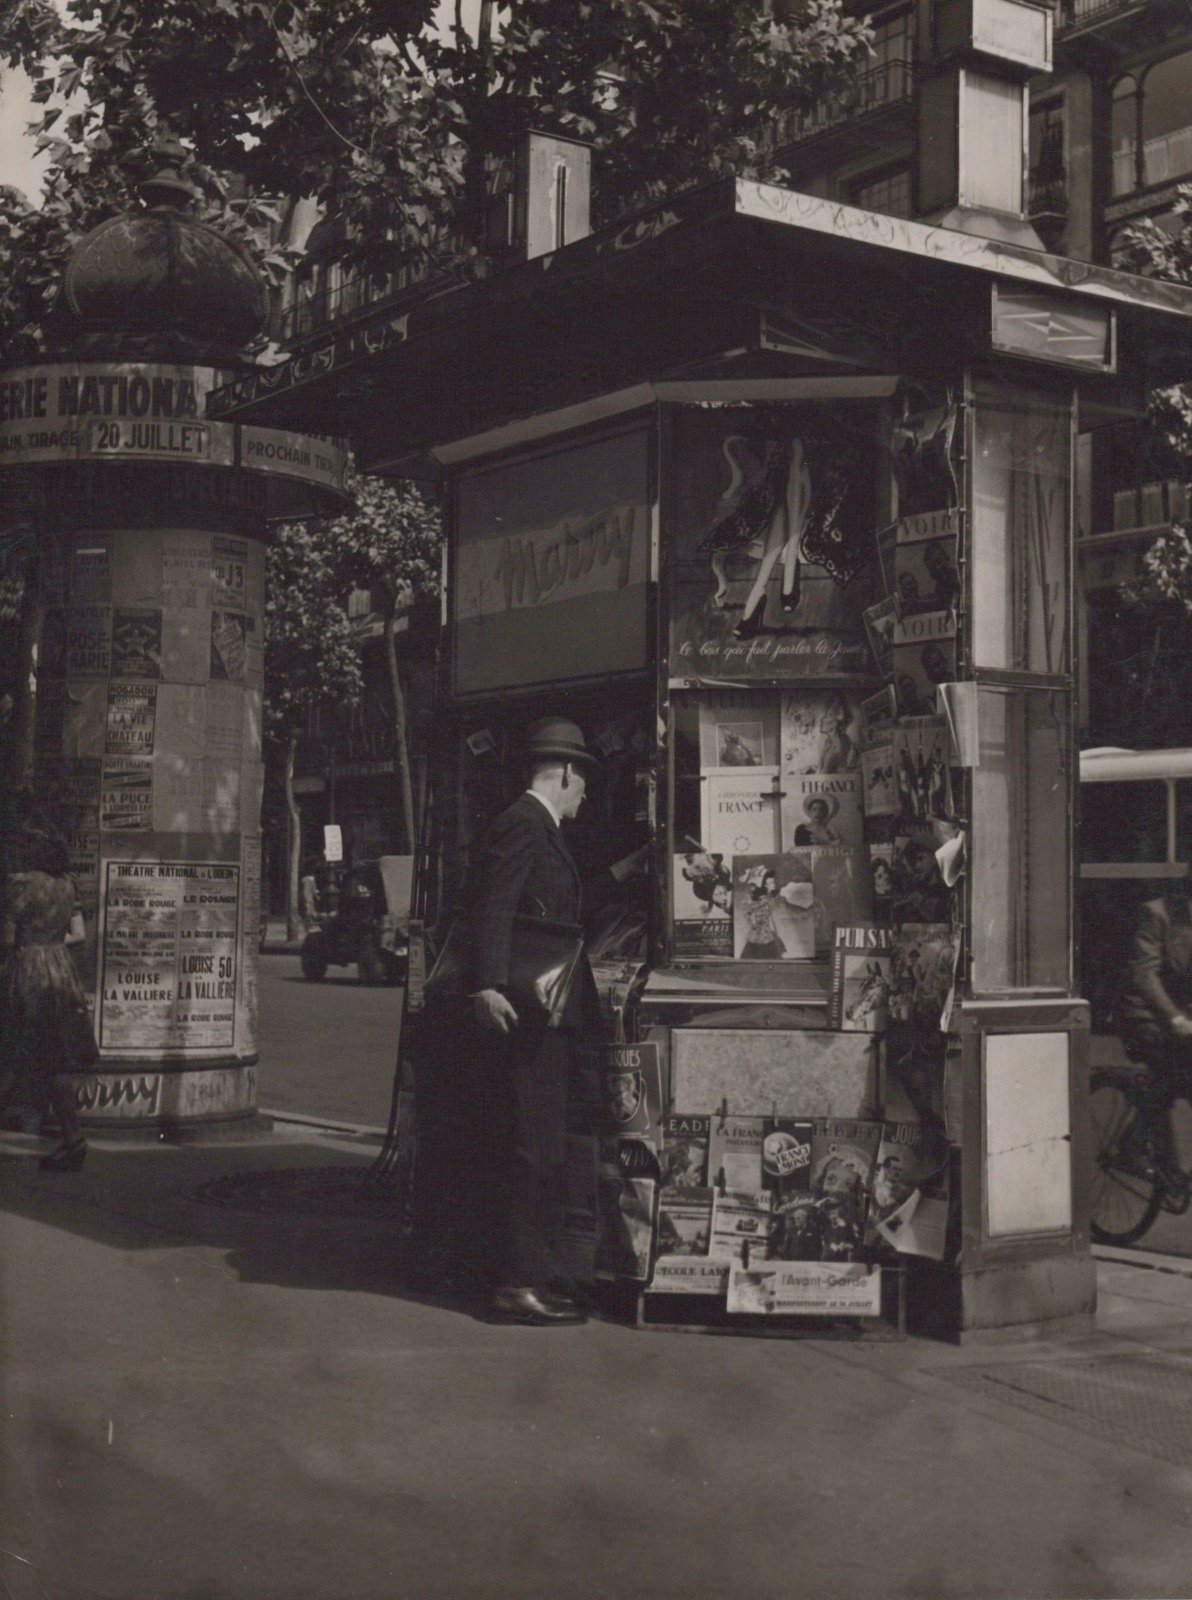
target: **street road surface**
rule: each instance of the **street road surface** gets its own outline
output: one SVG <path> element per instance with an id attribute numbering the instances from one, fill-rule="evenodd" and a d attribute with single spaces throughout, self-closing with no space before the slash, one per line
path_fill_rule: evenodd
<path id="1" fill-rule="evenodd" d="M 388 1120 L 396 1058 L 402 991 L 393 987 L 369 987 L 356 982 L 355 968 L 332 968 L 321 984 L 304 981 L 296 954 L 265 954 L 260 962 L 260 1021 L 259 1106 L 264 1111 L 293 1112 L 338 1123 L 384 1128 Z"/>

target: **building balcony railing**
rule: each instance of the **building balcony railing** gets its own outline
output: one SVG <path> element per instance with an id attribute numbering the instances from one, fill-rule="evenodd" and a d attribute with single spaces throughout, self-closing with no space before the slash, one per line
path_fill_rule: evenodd
<path id="1" fill-rule="evenodd" d="M 780 120 L 775 141 L 778 146 L 794 144 L 887 107 L 911 100 L 914 88 L 914 65 L 910 60 L 892 59 L 869 67 L 857 75 L 850 83 L 826 96 L 815 105 L 789 114 Z"/>
<path id="2" fill-rule="evenodd" d="M 400 267 L 388 273 L 363 275 L 347 274 L 337 283 L 329 284 L 324 281 L 300 283 L 294 301 L 279 310 L 271 320 L 270 333 L 277 343 L 286 346 L 317 334 L 332 324 L 340 325 L 366 313 L 374 306 L 406 288 L 414 286 L 425 279 L 425 268 Z"/>
<path id="3" fill-rule="evenodd" d="M 1056 28 L 1059 33 L 1088 28 L 1113 19 L 1117 16 L 1140 10 L 1145 0 L 1058 0 L 1056 7 Z"/>
<path id="4" fill-rule="evenodd" d="M 1192 125 L 1144 140 L 1140 154 L 1132 143 L 1123 144 L 1112 152 L 1112 194 L 1115 199 L 1166 183 L 1187 180 L 1192 173 Z"/>
<path id="5" fill-rule="evenodd" d="M 310 277 L 296 279 L 294 298 L 271 316 L 269 332 L 274 341 L 285 348 L 320 335 L 332 327 L 339 329 L 371 314 L 376 307 L 426 285 L 429 280 L 451 277 L 451 267 L 434 268 L 424 258 L 399 260 L 387 271 L 372 273 L 352 272 L 320 265 Z M 443 258 L 449 261 L 464 250 L 463 231 L 443 237 Z"/>
<path id="6" fill-rule="evenodd" d="M 1028 197 L 1028 215 L 1031 220 L 1044 217 L 1059 219 L 1068 217 L 1068 189 L 1066 172 L 1045 177 L 1030 175 Z"/>

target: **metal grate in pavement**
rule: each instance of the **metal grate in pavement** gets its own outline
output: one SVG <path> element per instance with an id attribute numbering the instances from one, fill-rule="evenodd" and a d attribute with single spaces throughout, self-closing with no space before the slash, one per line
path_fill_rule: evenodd
<path id="1" fill-rule="evenodd" d="M 1192 1354 L 1152 1352 L 1007 1364 L 991 1368 L 972 1368 L 947 1374 L 950 1381 L 974 1394 L 1002 1401 L 1076 1429 L 1108 1444 L 1123 1445 L 1176 1466 L 1192 1468 Z"/>

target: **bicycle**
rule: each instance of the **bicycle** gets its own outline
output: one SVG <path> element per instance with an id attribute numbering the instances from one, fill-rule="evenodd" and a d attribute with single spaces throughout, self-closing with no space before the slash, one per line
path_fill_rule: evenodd
<path id="1" fill-rule="evenodd" d="M 1128 1051 L 1138 1068 L 1112 1067 L 1094 1070 L 1089 1084 L 1094 1166 L 1091 1187 L 1091 1231 L 1094 1241 L 1115 1246 L 1137 1243 L 1163 1210 L 1181 1216 L 1192 1206 L 1192 1168 L 1184 1169 L 1177 1153 L 1173 1114 L 1178 1098 L 1192 1099 L 1192 1085 L 1173 1074 L 1158 1075 L 1147 1070 L 1144 1059 Z"/>

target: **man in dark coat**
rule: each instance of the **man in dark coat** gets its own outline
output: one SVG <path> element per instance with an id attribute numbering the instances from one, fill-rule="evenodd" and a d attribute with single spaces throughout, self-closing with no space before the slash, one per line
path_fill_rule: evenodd
<path id="1" fill-rule="evenodd" d="M 582 899 L 580 876 L 559 824 L 578 813 L 595 762 L 577 725 L 561 718 L 543 718 L 527 734 L 528 789 L 492 823 L 480 845 L 463 910 L 469 936 L 468 1019 L 461 1019 L 456 1034 L 460 1086 L 476 1138 L 470 1170 L 482 1188 L 494 1289 L 489 1314 L 494 1321 L 551 1325 L 584 1321 L 582 1309 L 561 1287 L 557 1256 L 561 1233 L 568 1076 L 582 1034 L 595 1032 L 599 1018 L 595 986 L 586 956 L 581 962 L 557 1027 L 547 1027 L 545 1014 L 510 988 L 510 959 L 515 917 L 528 915 L 559 923 L 580 924 Z M 597 896 L 645 865 L 644 849 L 611 867 Z"/>
<path id="2" fill-rule="evenodd" d="M 1192 913 L 1186 893 L 1173 893 L 1148 902 L 1140 908 L 1122 1007 L 1122 1034 L 1148 1059 L 1160 1064 L 1169 1059 L 1192 1063 L 1192 993 Z"/>

